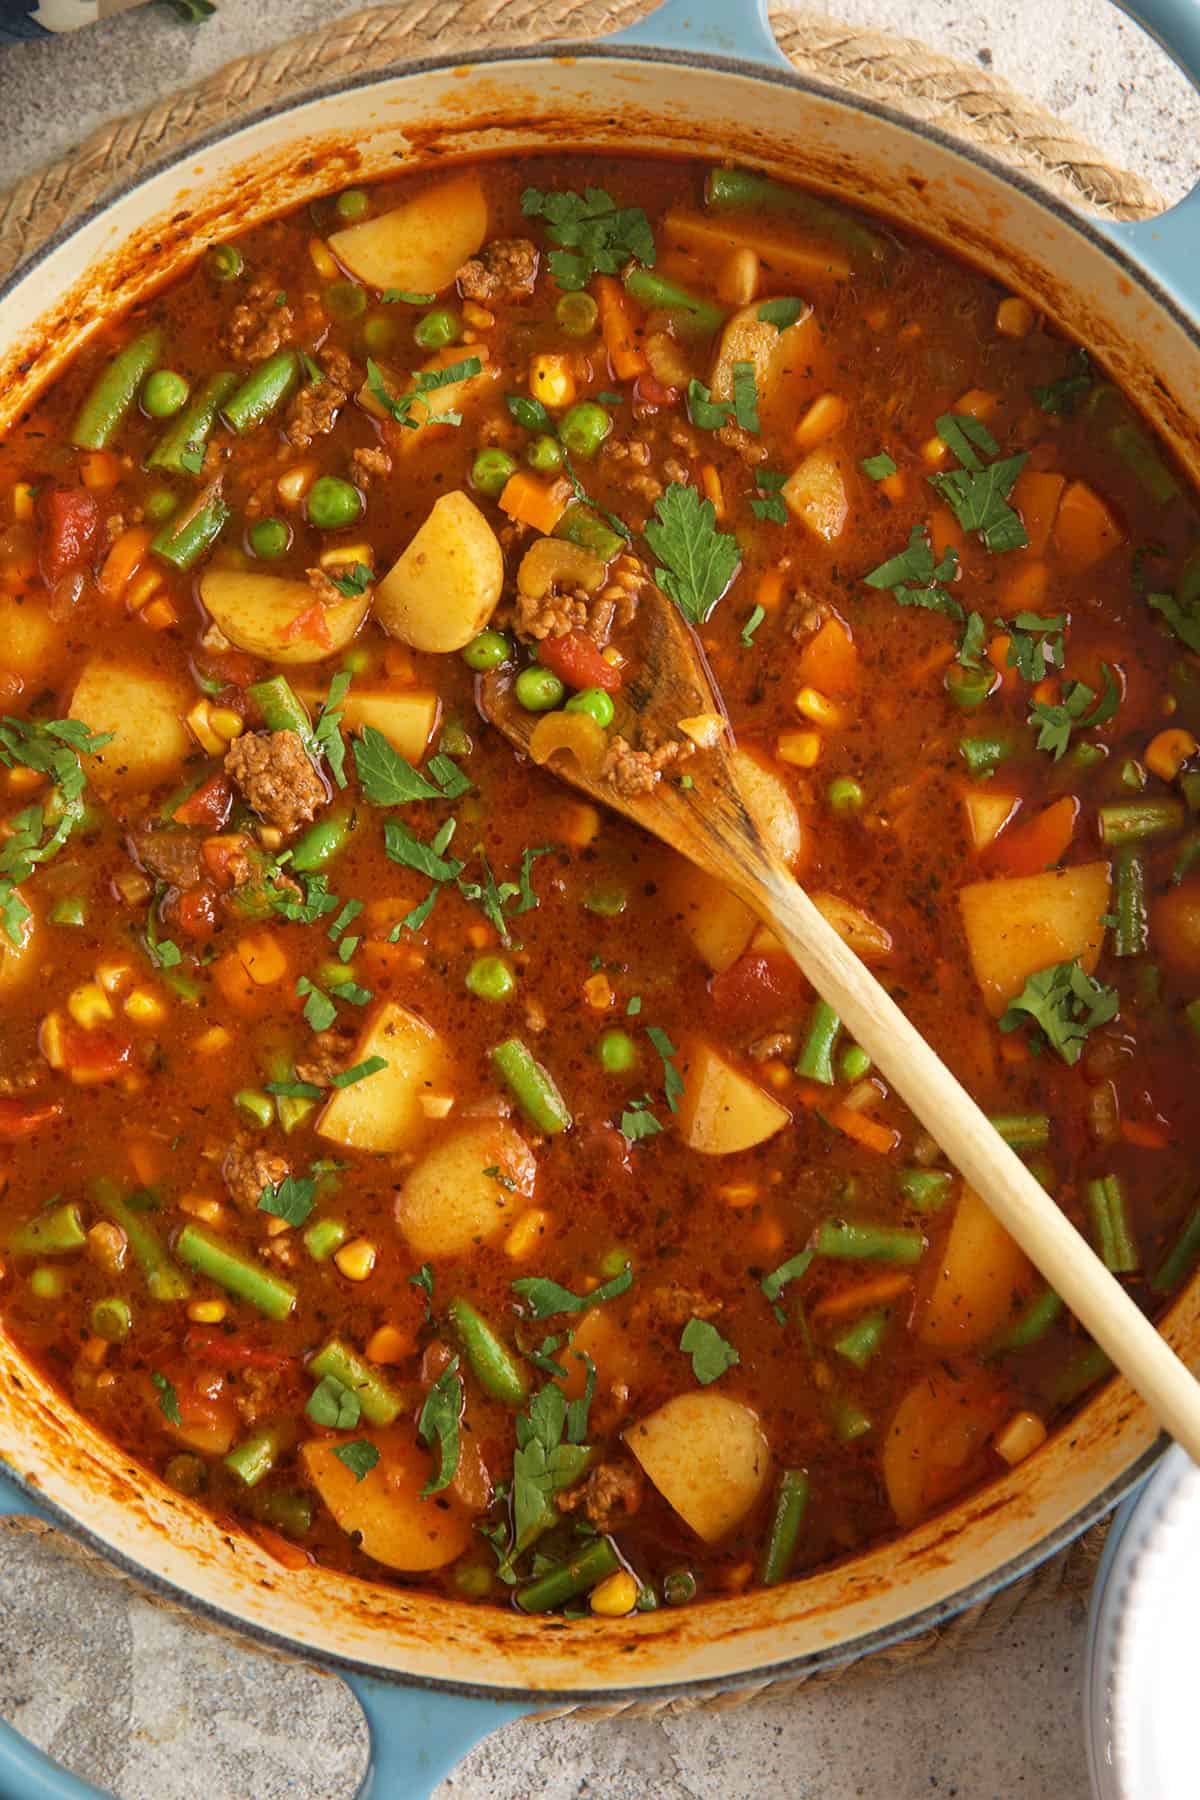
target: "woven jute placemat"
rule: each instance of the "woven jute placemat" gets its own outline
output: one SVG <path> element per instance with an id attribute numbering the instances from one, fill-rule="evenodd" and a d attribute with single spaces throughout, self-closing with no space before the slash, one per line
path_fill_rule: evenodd
<path id="1" fill-rule="evenodd" d="M 542 45 L 593 40 L 649 14 L 652 0 L 402 0 L 399 5 L 366 9 L 265 52 L 235 60 L 204 81 L 166 97 L 143 112 L 106 123 L 71 154 L 30 175 L 0 198 L 0 280 L 74 219 L 103 204 L 110 193 L 217 128 L 230 128 L 272 103 L 283 105 L 328 82 L 331 70 L 351 79 L 433 53 L 441 57 L 492 47 Z M 960 63 L 916 41 L 841 24 L 824 13 L 783 7 L 770 15 L 778 43 L 799 72 L 855 96 L 880 102 L 975 145 L 1081 209 L 1115 219 L 1142 219 L 1163 210 L 1164 201 L 1143 178 L 1109 164 L 1101 152 L 1061 121 L 987 71 Z M 541 1718 L 653 1717 L 698 1706 L 724 1711 L 760 1697 L 833 1684 L 850 1677 L 888 1675 L 933 1658 L 986 1648 L 1029 1607 L 1089 1591 L 1107 1530 L 1102 1523 L 1036 1569 L 941 1626 L 880 1652 L 826 1671 L 763 1679 L 716 1695 L 544 1709 Z M 116 1575 L 152 1603 L 183 1612 L 197 1627 L 245 1644 L 236 1633 L 194 1617 L 123 1573 Z M 111 1566 L 75 1541 L 63 1540 L 65 1553 L 113 1576 Z"/>

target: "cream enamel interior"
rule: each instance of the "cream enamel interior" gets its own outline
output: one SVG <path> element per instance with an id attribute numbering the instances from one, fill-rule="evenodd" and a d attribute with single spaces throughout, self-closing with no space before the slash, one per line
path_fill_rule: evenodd
<path id="1" fill-rule="evenodd" d="M 1194 476 L 1200 475 L 1200 435 L 1181 397 L 1200 392 L 1200 352 L 1186 329 L 1098 244 L 1047 205 L 952 148 L 796 80 L 775 81 L 717 68 L 590 54 L 580 58 L 514 58 L 447 70 L 416 70 L 313 99 L 207 146 L 134 188 L 44 256 L 0 300 L 0 431 L 5 428 L 111 307 L 128 305 L 219 237 L 344 182 L 470 154 L 569 144 L 734 157 L 854 198 L 944 241 L 1031 298 L 1089 345 L 1166 434 Z M 593 1694 L 687 1682 L 719 1684 L 796 1659 L 845 1660 L 878 1635 L 897 1637 L 1072 1535 L 1155 1444 L 1154 1424 L 1124 1382 L 1113 1382 L 1021 1469 L 896 1543 L 786 1588 L 610 1624 L 545 1622 L 347 1580 L 317 1569 L 285 1571 L 249 1538 L 229 1534 L 91 1430 L 0 1334 L 0 1453 L 98 1542 L 208 1608 L 308 1650 L 402 1673 L 488 1688 Z M 1173 1308 L 1167 1332 L 1178 1349 L 1200 1355 L 1200 1284 Z"/>

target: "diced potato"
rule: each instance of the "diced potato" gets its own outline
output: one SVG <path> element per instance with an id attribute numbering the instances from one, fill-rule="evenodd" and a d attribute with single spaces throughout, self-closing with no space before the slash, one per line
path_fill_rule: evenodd
<path id="1" fill-rule="evenodd" d="M 1153 900 L 1150 913 L 1151 938 L 1156 954 L 1160 954 L 1176 974 L 1185 981 L 1193 983 L 1200 981 L 1200 881 L 1192 878 L 1167 890 Z"/>
<path id="2" fill-rule="evenodd" d="M 806 864 L 811 846 L 787 784 L 779 774 L 767 768 L 745 749 L 734 750 L 731 760 L 738 785 L 747 808 L 768 846 L 778 858 L 796 874 L 802 873 L 801 864 Z"/>
<path id="3" fill-rule="evenodd" d="M 579 1398 L 586 1389 L 587 1365 L 584 1358 L 590 1356 L 595 1365 L 602 1392 L 617 1382 L 632 1388 L 642 1379 L 644 1372 L 644 1350 L 623 1324 L 618 1322 L 610 1307 L 600 1306 L 586 1311 L 574 1329 L 570 1346 L 563 1346 L 555 1358 L 567 1372 L 561 1384 L 568 1398 Z"/>
<path id="4" fill-rule="evenodd" d="M 404 424 L 389 436 L 389 446 L 404 458 L 427 445 L 431 436 L 453 435 L 459 428 L 443 421 L 446 414 L 467 414 L 487 393 L 500 376 L 500 368 L 490 363 L 487 345 L 468 346 L 456 345 L 435 353 L 421 368 L 421 373 L 440 371 L 473 357 L 483 365 L 476 373 L 434 388 L 414 398 L 408 409 Z M 412 392 L 415 382 L 400 376 L 384 363 L 378 366 L 384 389 L 393 399 Z M 369 377 L 358 392 L 357 400 L 363 408 L 377 418 L 386 419 L 392 415 L 372 387 Z"/>
<path id="5" fill-rule="evenodd" d="M 734 1529 L 757 1503 L 769 1473 L 769 1446 L 757 1416 L 747 1405 L 711 1390 L 679 1395 L 625 1431 L 625 1441 L 649 1479 L 681 1518 L 707 1543 L 715 1543 Z"/>
<path id="6" fill-rule="evenodd" d="M 379 1461 L 361 1480 L 335 1455 L 339 1445 L 330 1439 L 315 1439 L 301 1446 L 300 1456 L 306 1475 L 342 1530 L 357 1535 L 365 1553 L 384 1566 L 415 1574 L 443 1567 L 461 1555 L 474 1539 L 472 1516 L 451 1490 L 422 1500 L 421 1491 L 431 1477 L 433 1465 L 430 1453 L 413 1440 L 408 1426 L 355 1432 L 356 1440 L 366 1439 L 379 1451 Z"/>
<path id="7" fill-rule="evenodd" d="M 882 1451 L 882 1468 L 888 1497 L 900 1526 L 910 1528 L 987 1472 L 987 1439 L 1012 1408 L 998 1379 L 979 1369 L 943 1367 L 923 1373 L 906 1393 L 894 1415 Z"/>
<path id="8" fill-rule="evenodd" d="M 503 1234 L 533 1196 L 537 1169 L 535 1157 L 519 1134 L 504 1120 L 490 1119 L 460 1127 L 435 1144 L 409 1173 L 396 1201 L 396 1220 L 410 1248 L 420 1258 L 465 1254 L 480 1243 L 493 1241 Z"/>
<path id="9" fill-rule="evenodd" d="M 1018 796 L 995 792 L 988 788 L 972 788 L 963 793 L 963 802 L 969 835 L 974 849 L 982 851 L 994 840 L 1009 821 L 1019 804 Z"/>
<path id="10" fill-rule="evenodd" d="M 703 961 L 713 973 L 720 973 L 737 961 L 749 944 L 756 928 L 756 916 L 746 904 L 715 880 L 679 858 L 671 867 L 660 888 L 663 906 L 668 912 L 679 915 L 680 923 Z"/>
<path id="11" fill-rule="evenodd" d="M 279 664 L 303 664 L 323 661 L 346 647 L 357 632 L 371 605 L 371 591 L 324 606 L 307 582 L 242 570 L 213 568 L 206 571 L 200 581 L 200 598 L 216 624 L 237 648 Z"/>
<path id="12" fill-rule="evenodd" d="M 94 657 L 84 668 L 71 700 L 68 714 L 97 734 L 112 733 L 112 741 L 93 756 L 82 759 L 90 781 L 102 792 L 152 787 L 175 773 L 190 751 L 191 741 L 183 719 L 195 696 L 185 685 L 163 675 Z"/>
<path id="13" fill-rule="evenodd" d="M 420 763 L 425 754 L 437 723 L 441 702 L 434 690 L 414 689 L 394 692 L 358 690 L 351 687 L 343 704 L 343 721 L 346 729 L 355 732 L 368 725 L 379 731 L 400 754 L 414 764 Z"/>
<path id="14" fill-rule="evenodd" d="M 710 388 L 714 399 L 731 402 L 734 394 L 734 364 L 748 361 L 754 369 L 756 391 L 760 404 L 769 401 L 782 377 L 809 361 L 810 348 L 817 336 L 816 319 L 810 306 L 794 324 L 781 331 L 769 321 L 759 318 L 760 308 L 767 302 L 755 300 L 732 315 L 726 322 L 721 332 L 711 373 Z"/>
<path id="15" fill-rule="evenodd" d="M 1072 481 L 1061 497 L 1053 531 L 1055 542 L 1066 560 L 1079 572 L 1096 565 L 1124 542 L 1125 534 L 1109 506 L 1094 490 L 1082 481 Z"/>
<path id="16" fill-rule="evenodd" d="M 360 1037 L 351 1060 L 354 1065 L 381 1055 L 387 1066 L 377 1072 L 333 1093 L 317 1122 L 318 1135 L 345 1147 L 372 1152 L 390 1152 L 408 1148 L 424 1135 L 428 1121 L 420 1102 L 423 1095 L 440 1091 L 447 1082 L 447 1059 L 443 1042 L 427 1022 L 396 1003 L 386 1002 L 375 1010 Z"/>
<path id="17" fill-rule="evenodd" d="M 36 676 L 43 671 L 61 641 L 61 633 L 57 630 L 44 606 L 32 600 L 0 596 L 0 645 L 4 668 L 25 677 Z"/>
<path id="18" fill-rule="evenodd" d="M 819 446 L 808 453 L 791 474 L 781 491 L 785 503 L 795 516 L 816 536 L 826 542 L 833 542 L 842 535 L 849 512 L 849 500 L 842 468 L 835 454 L 826 446 Z"/>
<path id="19" fill-rule="evenodd" d="M 334 233 L 327 242 L 338 259 L 356 278 L 377 289 L 399 288 L 412 292 L 439 293 L 454 281 L 458 268 L 482 246 L 489 218 L 480 177 L 472 171 L 438 183 L 394 209 Z"/>
<path id="20" fill-rule="evenodd" d="M 810 896 L 813 904 L 829 924 L 862 961 L 869 964 L 883 961 L 890 955 L 893 945 L 891 933 L 881 924 L 860 908 L 840 896 L 827 892 L 817 892 Z"/>
<path id="21" fill-rule="evenodd" d="M 842 250 L 815 240 L 790 236 L 785 223 L 773 217 L 769 223 L 749 216 L 735 220 L 679 211 L 668 212 L 663 225 L 664 241 L 701 257 L 707 264 L 734 248 L 753 249 L 766 270 L 801 283 L 845 281 L 851 277 L 851 264 Z"/>
<path id="22" fill-rule="evenodd" d="M 964 1185 L 934 1282 L 920 1311 L 916 1334 L 923 1344 L 943 1351 L 966 1350 L 986 1342 L 1007 1320 L 1017 1298 L 1031 1287 L 1032 1268 L 1027 1258 L 974 1190 Z"/>
<path id="23" fill-rule="evenodd" d="M 467 493 L 459 490 L 441 495 L 409 544 L 375 591 L 379 620 L 390 634 L 420 651 L 449 652 L 463 648 L 487 623 L 499 599 L 504 575 L 503 557 L 496 534 Z"/>
<path id="24" fill-rule="evenodd" d="M 1058 963 L 1078 958 L 1086 974 L 1095 970 L 1104 936 L 1103 918 L 1109 911 L 1110 872 L 1105 861 L 1027 876 L 972 883 L 960 890 L 959 898 L 972 965 L 989 1011 L 998 1018 L 1022 990 L 1028 976 Z"/>
<path id="25" fill-rule="evenodd" d="M 685 1074 L 686 1084 L 677 1115 L 682 1136 L 690 1148 L 707 1155 L 724 1155 L 749 1148 L 769 1138 L 790 1123 L 790 1114 L 782 1105 L 724 1060 L 712 1046 L 703 1042 L 694 1049 L 687 1062 Z"/>
<path id="26" fill-rule="evenodd" d="M 805 644 L 796 666 L 796 679 L 799 686 L 810 686 L 823 695 L 833 697 L 848 697 L 857 693 L 859 676 L 858 650 L 845 623 L 835 615 L 830 615 Z"/>
<path id="27" fill-rule="evenodd" d="M 36 911 L 32 908 L 30 895 L 17 888 L 14 893 L 30 910 L 29 916 L 19 928 L 20 945 L 15 945 L 10 939 L 4 927 L 0 924 L 0 993 L 36 972 L 39 961 L 39 947 L 40 935 Z"/>

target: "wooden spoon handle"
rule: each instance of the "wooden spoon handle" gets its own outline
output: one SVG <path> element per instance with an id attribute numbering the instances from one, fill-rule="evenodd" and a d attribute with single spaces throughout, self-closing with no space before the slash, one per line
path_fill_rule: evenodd
<path id="1" fill-rule="evenodd" d="M 1139 1391 L 1163 1426 L 1200 1462 L 1200 1385 L 1088 1244 L 878 982 L 824 919 L 800 886 L 769 863 L 750 869 L 743 859 L 739 868 L 721 871 L 778 935 L 798 965 L 963 1175 L 1097 1343 Z"/>

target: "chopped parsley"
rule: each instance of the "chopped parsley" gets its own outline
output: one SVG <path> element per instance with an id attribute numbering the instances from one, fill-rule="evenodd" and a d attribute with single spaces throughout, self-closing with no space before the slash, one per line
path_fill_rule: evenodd
<path id="1" fill-rule="evenodd" d="M 1174 594 L 1154 592 L 1146 596 L 1149 605 L 1160 613 L 1176 637 L 1191 651 L 1200 655 L 1200 596 L 1187 603 L 1181 603 Z"/>
<path id="2" fill-rule="evenodd" d="M 1073 352 L 1071 371 L 1065 376 L 1050 384 L 1035 386 L 1033 390 L 1034 400 L 1041 410 L 1048 414 L 1071 415 L 1082 397 L 1093 385 L 1088 354 L 1081 346 Z"/>
<path id="3" fill-rule="evenodd" d="M 786 524 L 788 519 L 787 508 L 780 491 L 786 483 L 787 476 L 782 472 L 760 467 L 753 474 L 758 494 L 750 499 L 751 511 L 758 520 L 779 524 Z"/>
<path id="4" fill-rule="evenodd" d="M 906 549 L 862 577 L 867 585 L 879 589 L 890 589 L 897 603 L 904 606 L 918 606 L 961 621 L 964 617 L 964 609 L 942 584 L 954 578 L 958 567 L 957 552 L 949 547 L 940 561 L 936 562 L 926 525 L 914 523 Z"/>
<path id="5" fill-rule="evenodd" d="M 443 794 L 404 758 L 375 727 L 364 725 L 352 741 L 356 771 L 366 799 L 376 806 L 396 806 L 418 801 L 442 799 Z"/>
<path id="6" fill-rule="evenodd" d="M 424 842 L 399 821 L 388 819 L 385 824 L 385 852 L 389 859 L 403 866 L 408 867 L 440 884 L 456 880 L 465 865 L 456 859 L 447 859 L 443 853 L 449 840 L 444 840 L 444 827 L 430 844 Z"/>
<path id="7" fill-rule="evenodd" d="M 691 378 L 686 391 L 686 402 L 690 421 L 699 429 L 710 431 L 718 430 L 729 421 L 734 409 L 729 402 L 713 401 L 709 387 L 696 378 Z"/>
<path id="8" fill-rule="evenodd" d="M 779 1301 L 783 1288 L 789 1283 L 801 1279 L 813 1261 L 815 1253 L 812 1249 L 807 1249 L 796 1254 L 761 1279 L 760 1285 L 763 1293 L 770 1304 L 777 1323 L 781 1325 L 786 1325 L 786 1314 Z"/>
<path id="9" fill-rule="evenodd" d="M 673 1061 L 677 1051 L 666 1032 L 659 1027 L 647 1026 L 647 1034 L 663 1062 L 664 1078 L 664 1096 L 671 1112 L 677 1112 L 680 1100 L 685 1090 L 685 1083 Z"/>
<path id="10" fill-rule="evenodd" d="M 736 537 L 717 531 L 714 504 L 691 487 L 673 482 L 656 502 L 654 518 L 647 522 L 644 535 L 659 564 L 655 575 L 660 586 L 693 627 L 704 624 L 731 583 L 741 558 Z"/>
<path id="11" fill-rule="evenodd" d="M 333 1024 L 337 1016 L 336 1006 L 326 993 L 306 977 L 302 976 L 297 979 L 295 990 L 296 996 L 305 998 L 303 1016 L 314 1032 L 324 1031 Z"/>
<path id="12" fill-rule="evenodd" d="M 986 548 L 995 554 L 1027 546 L 1029 539 L 1019 516 L 1008 502 L 1009 494 L 1029 455 L 1026 451 L 982 466 L 972 446 L 981 442 L 985 429 L 972 419 L 973 435 L 965 430 L 966 415 L 946 415 L 938 421 L 939 431 L 953 421 L 958 430 L 959 452 L 965 449 L 970 458 L 962 468 L 928 477 L 929 482 L 943 498 L 963 530 L 977 532 Z M 994 445 L 994 440 L 986 433 L 988 443 Z"/>
<path id="13" fill-rule="evenodd" d="M 1064 635 L 1068 620 L 1066 615 L 1050 616 L 1027 612 L 1017 614 L 1011 622 L 996 620 L 997 626 L 1005 631 L 1010 639 L 1007 661 L 1008 666 L 1016 668 L 1023 679 L 1032 684 L 1044 679 L 1049 668 L 1062 669 L 1065 655 Z"/>
<path id="14" fill-rule="evenodd" d="M 361 562 L 357 562 L 341 574 L 328 573 L 328 578 L 333 586 L 346 598 L 356 598 L 364 594 L 372 582 L 372 573 L 369 567 Z"/>
<path id="15" fill-rule="evenodd" d="M 400 288 L 387 288 L 381 293 L 381 303 L 385 305 L 399 303 L 417 306 L 431 305 L 437 298 L 436 294 L 417 292 Z"/>
<path id="16" fill-rule="evenodd" d="M 745 648 L 752 648 L 755 634 L 767 616 L 764 607 L 760 604 L 755 604 L 740 630 L 740 641 Z"/>
<path id="17" fill-rule="evenodd" d="M 290 1226 L 297 1227 L 305 1223 L 315 1205 L 317 1182 L 314 1178 L 297 1178 L 289 1173 L 277 1186 L 267 1185 L 262 1188 L 257 1209 L 283 1220 Z"/>
<path id="18" fill-rule="evenodd" d="M 313 733 L 314 743 L 318 756 L 323 753 L 339 790 L 347 785 L 344 769 L 345 757 L 345 743 L 341 731 L 342 711 L 351 680 L 349 671 L 341 671 L 333 677 Z M 366 568 L 360 564 L 359 569 Z"/>
<path id="19" fill-rule="evenodd" d="M 779 333 L 793 325 L 809 310 L 807 302 L 795 297 L 783 297 L 763 302 L 758 308 L 757 317 L 760 321 L 774 325 Z"/>
<path id="20" fill-rule="evenodd" d="M 1098 700 L 1093 689 L 1082 681 L 1068 682 L 1064 688 L 1062 700 L 1053 704 L 1037 702 L 1031 709 L 1028 722 L 1039 729 L 1035 745 L 1058 761 L 1068 749 L 1073 731 L 1089 730 L 1106 722 L 1114 716 L 1120 704 L 1120 689 L 1108 664 L 1101 664 L 1104 690 Z"/>
<path id="21" fill-rule="evenodd" d="M 425 420 L 410 417 L 415 401 L 424 400 L 432 392 L 478 375 L 483 368 L 479 356 L 469 356 L 441 369 L 417 371 L 408 390 L 398 395 L 393 394 L 388 387 L 382 371 L 373 360 L 367 358 L 368 390 L 382 408 L 397 422 L 409 429 L 416 430 L 424 423 L 461 424 L 461 414 L 453 411 L 438 414 L 428 410 Z"/>
<path id="22" fill-rule="evenodd" d="M 15 948 L 23 948 L 30 911 L 16 891 L 19 884 L 30 877 L 35 868 L 55 857 L 84 817 L 85 778 L 80 755 L 96 753 L 111 741 L 112 734 L 95 734 L 79 720 L 24 721 L 6 714 L 0 721 L 0 764 L 9 769 L 20 764 L 50 777 L 54 785 L 47 798 L 20 811 L 6 821 L 6 835 L 0 845 L 0 925 Z"/>
<path id="23" fill-rule="evenodd" d="M 424 1296 L 425 1314 L 427 1320 L 432 1317 L 432 1302 L 434 1291 L 434 1273 L 431 1265 L 427 1262 L 422 1264 L 418 1271 L 408 1277 L 409 1284 L 414 1286 L 421 1290 Z"/>
<path id="24" fill-rule="evenodd" d="M 354 1475 L 357 1482 L 361 1482 L 380 1461 L 380 1453 L 376 1446 L 366 1439 L 356 1439 L 349 1443 L 336 1446 L 332 1452 Z"/>
<path id="25" fill-rule="evenodd" d="M 861 466 L 869 478 L 874 481 L 886 479 L 897 472 L 897 465 L 888 453 L 882 452 L 862 459 Z"/>
<path id="26" fill-rule="evenodd" d="M 1021 994 L 1013 1000 L 998 1022 L 1002 1031 L 1014 1031 L 1032 1019 L 1040 1029 L 1048 1045 L 1069 1065 L 1077 1063 L 1089 1032 L 1118 1016 L 1120 1001 L 1117 991 L 1102 985 L 1083 971 L 1077 958 L 1054 965 L 1029 976 Z"/>
<path id="27" fill-rule="evenodd" d="M 957 652 L 957 661 L 966 668 L 975 669 L 981 667 L 981 660 L 986 644 L 986 626 L 982 615 L 976 611 L 971 611 L 966 615 L 962 636 Z"/>
<path id="28" fill-rule="evenodd" d="M 631 1145 L 661 1132 L 664 1128 L 653 1111 L 653 1100 L 648 1094 L 631 1101 L 622 1112 L 619 1123 L 619 1130 Z"/>
<path id="29" fill-rule="evenodd" d="M 158 1392 L 160 1409 L 168 1422 L 177 1427 L 183 1425 L 175 1386 L 160 1372 L 154 1371 L 151 1375 L 151 1381 Z"/>
<path id="30" fill-rule="evenodd" d="M 333 1375 L 325 1375 L 311 1394 L 306 1407 L 307 1416 L 316 1424 L 329 1429 L 352 1430 L 360 1423 L 361 1405 L 358 1394 Z"/>
<path id="31" fill-rule="evenodd" d="M 748 433 L 756 435 L 760 433 L 760 422 L 757 409 L 758 401 L 754 364 L 749 361 L 735 361 L 732 366 L 733 382 L 733 404 L 735 421 L 740 428 Z"/>
<path id="32" fill-rule="evenodd" d="M 421 1491 L 422 1499 L 442 1491 L 449 1486 L 457 1470 L 460 1454 L 460 1423 L 463 1405 L 463 1383 L 458 1373 L 459 1359 L 456 1355 L 427 1394 L 417 1424 L 418 1436 L 426 1446 L 437 1451 L 437 1467 Z"/>
<path id="33" fill-rule="evenodd" d="M 684 1327 L 678 1347 L 691 1357 L 693 1374 L 699 1385 L 708 1386 L 741 1361 L 739 1353 L 710 1322 L 693 1316 Z"/>
<path id="34" fill-rule="evenodd" d="M 518 1415 L 515 1422 L 517 1449 L 514 1455 L 512 1486 L 512 1542 L 501 1562 L 500 1575 L 510 1578 L 512 1562 L 563 1518 L 553 1496 L 574 1485 L 587 1469 L 591 1453 L 585 1445 L 563 1441 L 568 1427 L 568 1405 L 561 1388 L 551 1380 L 531 1399 L 527 1414 Z"/>
<path id="35" fill-rule="evenodd" d="M 616 275 L 631 258 L 651 267 L 656 261 L 654 238 L 645 211 L 639 207 L 619 208 L 604 189 L 588 188 L 582 194 L 569 190 L 546 192 L 528 186 L 520 196 L 523 216 L 543 219 L 548 240 L 557 247 L 548 256 L 549 271 L 563 291 L 581 291 L 595 273 Z"/>
<path id="36" fill-rule="evenodd" d="M 206 447 L 203 443 L 189 442 L 180 453 L 179 460 L 181 468 L 187 472 L 198 476 L 202 474 L 206 457 Z"/>
<path id="37" fill-rule="evenodd" d="M 343 1089 L 370 1077 L 388 1066 L 387 1059 L 379 1055 L 373 1055 L 365 1060 L 333 1075 L 331 1079 L 331 1086 L 336 1089 Z"/>
<path id="38" fill-rule="evenodd" d="M 578 1295 L 549 1279 L 540 1277 L 524 1277 L 512 1283 L 513 1289 L 528 1306 L 531 1318 L 537 1320 L 563 1313 L 578 1313 L 623 1294 L 631 1287 L 634 1278 L 631 1266 L 627 1264 L 623 1271 L 587 1294 Z"/>

